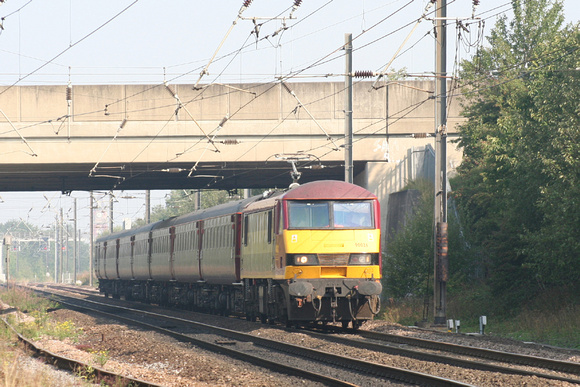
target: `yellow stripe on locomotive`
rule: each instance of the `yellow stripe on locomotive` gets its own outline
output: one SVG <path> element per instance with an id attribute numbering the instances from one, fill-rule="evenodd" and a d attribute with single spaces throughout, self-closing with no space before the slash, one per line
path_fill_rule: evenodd
<path id="1" fill-rule="evenodd" d="M 284 230 L 282 235 L 283 247 L 285 254 L 285 266 L 284 279 L 298 278 L 302 279 L 321 278 L 347 278 L 380 279 L 381 275 L 379 263 L 380 245 L 380 230 L 374 229 L 356 229 L 340 230 Z"/>

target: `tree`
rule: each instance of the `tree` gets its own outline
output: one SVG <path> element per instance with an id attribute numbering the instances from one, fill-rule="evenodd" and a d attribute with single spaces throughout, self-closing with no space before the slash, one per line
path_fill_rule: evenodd
<path id="1" fill-rule="evenodd" d="M 385 293 L 388 297 L 399 298 L 410 296 L 418 297 L 426 293 L 426 287 L 430 285 L 428 279 L 432 271 L 433 253 L 432 237 L 433 233 L 433 186 L 427 181 L 409 183 L 404 189 L 418 189 L 421 194 L 419 201 L 413 208 L 411 213 L 408 217 L 404 227 L 389 241 L 383 261 Z"/>
<path id="2" fill-rule="evenodd" d="M 453 182 L 455 197 L 471 243 L 482 248 L 488 268 L 490 282 L 496 294 L 510 294 L 510 298 L 530 298 L 541 286 L 557 286 L 580 274 L 573 261 L 580 253 L 577 230 L 580 218 L 578 211 L 578 113 L 579 73 L 571 70 L 579 67 L 579 35 L 577 27 L 562 28 L 563 19 L 561 2 L 548 0 L 513 0 L 514 18 L 509 24 L 506 17 L 501 18 L 489 37 L 490 48 L 481 49 L 473 60 L 463 63 L 462 78 L 465 93 L 464 114 L 468 120 L 460 129 L 459 145 L 464 149 L 464 161 L 458 170 L 459 175 Z M 554 251 L 554 244 L 560 247 Z"/>

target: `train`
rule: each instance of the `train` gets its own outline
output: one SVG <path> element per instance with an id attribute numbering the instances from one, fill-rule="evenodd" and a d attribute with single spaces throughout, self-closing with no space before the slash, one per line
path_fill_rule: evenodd
<path id="1" fill-rule="evenodd" d="M 321 180 L 293 186 L 284 190 L 269 190 L 260 195 L 227 203 L 101 237 L 95 241 L 94 268 L 99 290 L 105 297 L 122 298 L 219 314 L 243 316 L 249 320 L 291 325 L 337 323 L 357 329 L 366 321 L 370 320 L 380 311 L 381 277 L 382 267 L 380 249 L 380 206 L 376 196 L 362 187 L 341 181 Z"/>

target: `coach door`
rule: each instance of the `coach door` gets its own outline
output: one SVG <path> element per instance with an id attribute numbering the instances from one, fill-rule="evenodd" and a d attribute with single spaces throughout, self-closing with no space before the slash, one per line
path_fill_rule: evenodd
<path id="1" fill-rule="evenodd" d="M 134 263 L 135 245 L 135 237 L 133 234 L 130 239 L 131 242 L 129 243 L 131 244 L 130 251 L 130 260 L 131 278 L 134 279 L 135 279 L 134 267 Z"/>
<path id="2" fill-rule="evenodd" d="M 120 239 L 116 239 L 116 244 L 115 263 L 115 278 L 119 279 L 119 259 L 120 243 Z"/>
<path id="3" fill-rule="evenodd" d="M 205 221 L 201 220 L 197 222 L 197 229 L 198 243 L 197 254 L 198 262 L 197 262 L 199 270 L 199 281 L 202 282 L 204 281 L 202 269 L 203 251 L 203 244 L 204 226 L 204 222 Z"/>
<path id="4" fill-rule="evenodd" d="M 170 236 L 170 254 L 169 258 L 170 262 L 169 262 L 171 278 L 173 280 L 175 280 L 175 270 L 174 266 L 175 254 L 175 248 L 176 230 L 175 226 L 171 226 L 169 230 Z"/>

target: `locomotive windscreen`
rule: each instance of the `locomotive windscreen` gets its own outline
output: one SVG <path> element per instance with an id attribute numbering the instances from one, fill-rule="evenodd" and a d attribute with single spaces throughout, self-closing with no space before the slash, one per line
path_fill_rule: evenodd
<path id="1" fill-rule="evenodd" d="M 333 202 L 319 201 L 308 202 L 300 201 L 288 201 L 289 228 L 372 228 L 372 203 L 369 201 L 331 201 Z"/>
<path id="2" fill-rule="evenodd" d="M 368 228 L 372 227 L 371 215 L 372 208 L 370 202 L 335 202 L 333 205 L 333 211 L 334 227 L 357 228 Z"/>

